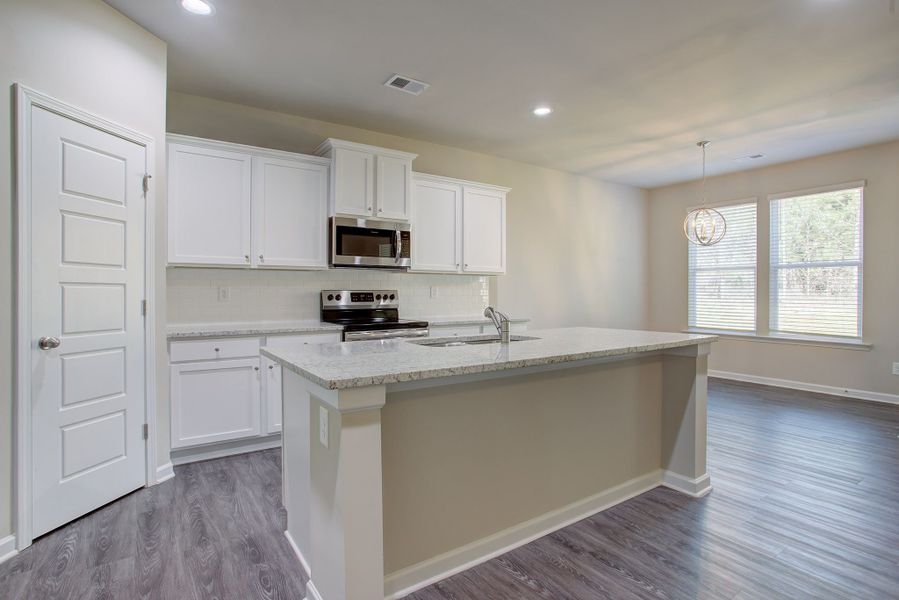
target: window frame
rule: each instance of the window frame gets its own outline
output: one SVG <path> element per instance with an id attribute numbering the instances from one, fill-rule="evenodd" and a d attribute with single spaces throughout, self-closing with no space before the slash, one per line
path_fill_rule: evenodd
<path id="1" fill-rule="evenodd" d="M 708 328 L 690 324 L 691 306 L 695 305 L 695 289 L 693 273 L 697 271 L 691 268 L 691 249 L 692 243 L 688 241 L 687 258 L 687 330 L 693 332 L 711 332 L 738 335 L 754 335 L 758 333 L 759 323 L 759 285 L 760 281 L 759 270 L 759 233 L 760 229 L 759 212 L 759 196 L 751 196 L 735 199 L 688 207 L 684 216 L 693 210 L 704 207 L 716 209 L 725 207 L 749 204 L 755 204 L 756 214 L 755 221 L 756 231 L 755 238 L 756 246 L 755 250 L 754 279 L 753 306 L 753 328 L 748 330 L 732 328 Z M 699 271 L 707 271 L 714 270 L 729 271 L 746 270 L 743 268 L 732 267 L 723 269 L 699 269 Z"/>
<path id="2" fill-rule="evenodd" d="M 832 340 L 836 342 L 863 342 L 864 323 L 863 314 L 864 260 L 864 202 L 866 179 L 767 195 L 768 207 L 768 238 L 767 242 L 769 251 L 768 264 L 768 336 L 772 338 L 804 340 Z M 818 261 L 791 263 L 787 266 L 776 264 L 777 255 L 773 243 L 776 223 L 774 217 L 773 203 L 777 201 L 814 195 L 856 189 L 860 190 L 859 223 L 859 258 L 854 260 Z M 856 311 L 857 317 L 857 330 L 855 336 L 835 335 L 806 332 L 783 331 L 774 328 L 778 312 L 778 275 L 781 269 L 802 268 L 820 268 L 823 267 L 858 267 L 857 301 Z"/>

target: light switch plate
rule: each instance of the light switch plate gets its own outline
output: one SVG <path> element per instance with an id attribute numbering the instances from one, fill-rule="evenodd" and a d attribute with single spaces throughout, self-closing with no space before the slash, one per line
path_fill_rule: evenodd
<path id="1" fill-rule="evenodd" d="M 329 417 L 328 410 L 323 406 L 319 406 L 319 438 L 320 442 L 325 448 L 329 448 Z"/>
<path id="2" fill-rule="evenodd" d="M 430 286 L 430 298 L 433 299 L 437 299 L 439 296 L 439 290 L 438 286 Z"/>
<path id="3" fill-rule="evenodd" d="M 899 362 L 894 362 L 892 365 L 892 374 L 895 375 L 899 375 Z"/>
<path id="4" fill-rule="evenodd" d="M 231 292 L 230 288 L 222 286 L 223 287 L 218 287 L 217 297 L 219 302 L 227 302 L 230 300 Z"/>

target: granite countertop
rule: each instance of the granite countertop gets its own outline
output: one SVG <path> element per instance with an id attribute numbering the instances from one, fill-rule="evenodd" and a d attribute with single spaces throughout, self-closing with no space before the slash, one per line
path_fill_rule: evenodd
<path id="1" fill-rule="evenodd" d="M 330 332 L 343 330 L 341 326 L 314 320 L 296 320 L 292 321 L 261 321 L 177 324 L 168 324 L 167 329 L 167 339 L 222 337 Z M 408 317 L 403 315 L 404 320 L 425 320 L 435 326 L 468 325 L 480 325 L 488 324 L 492 322 L 481 315 L 469 316 Z M 523 318 L 511 318 L 511 323 L 527 323 L 531 319 Z"/>
<path id="2" fill-rule="evenodd" d="M 297 320 L 293 321 L 272 321 L 178 324 L 171 324 L 167 326 L 167 339 L 217 337 L 286 334 L 335 332 L 343 331 L 341 326 L 322 322 L 318 320 Z"/>
<path id="3" fill-rule="evenodd" d="M 498 343 L 449 347 L 428 347 L 403 340 L 384 340 L 262 349 L 262 354 L 276 360 L 284 367 L 328 389 L 343 389 L 545 365 L 663 350 L 716 341 L 717 336 L 645 331 L 577 327 L 530 331 L 525 337 L 534 337 L 538 339 L 513 342 L 505 347 Z M 451 338 L 460 342 L 468 338 Z"/>

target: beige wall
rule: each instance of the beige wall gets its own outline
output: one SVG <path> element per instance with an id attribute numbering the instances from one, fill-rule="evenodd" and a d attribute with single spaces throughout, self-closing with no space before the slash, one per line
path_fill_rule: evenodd
<path id="1" fill-rule="evenodd" d="M 647 320 L 647 212 L 645 191 L 459 149 L 350 127 L 177 93 L 169 93 L 168 130 L 172 132 L 310 154 L 324 138 L 333 137 L 418 153 L 413 167 L 417 171 L 490 183 L 513 188 L 508 199 L 508 274 L 496 278 L 491 300 L 510 315 L 533 318 L 533 327 L 577 325 L 645 327 Z"/>
<path id="2" fill-rule="evenodd" d="M 12 462 L 12 379 L 14 318 L 13 313 L 13 216 L 11 136 L 13 83 L 21 83 L 68 103 L 154 137 L 157 141 L 156 171 L 159 182 L 164 180 L 164 152 L 166 65 L 166 48 L 165 44 L 99 0 L 3 0 L 0 4 L 0 80 L 4 89 L 0 99 L 0 203 L 0 277 L 0 403 L 0 538 L 11 532 Z M 159 269 L 161 283 L 155 303 L 161 333 L 164 327 L 164 269 Z M 162 220 L 165 189 L 157 189 L 157 219 Z M 168 452 L 168 427 L 163 431 L 166 460 Z M 167 371 L 163 365 L 159 375 L 164 378 Z M 158 259 L 165 256 L 163 243 Z"/>
<path id="3" fill-rule="evenodd" d="M 863 327 L 865 340 L 874 346 L 869 352 L 789 343 L 725 339 L 713 346 L 709 369 L 889 394 L 899 394 L 899 377 L 891 374 L 892 362 L 899 361 L 899 187 L 899 142 L 892 142 L 709 179 L 707 185 L 709 202 L 717 202 L 757 196 L 759 200 L 759 261 L 763 268 L 758 273 L 759 324 L 767 323 L 768 271 L 768 212 L 767 195 L 863 179 L 867 180 L 864 199 L 864 252 Z M 677 331 L 687 325 L 687 244 L 680 227 L 688 206 L 695 206 L 700 193 L 698 181 L 651 190 L 650 195 L 650 324 L 653 329 Z"/>
<path id="4" fill-rule="evenodd" d="M 663 369 L 668 357 L 653 357 L 462 384 L 387 393 L 387 402 L 381 411 L 385 573 L 390 574 L 595 495 L 636 478 L 656 472 L 662 467 L 662 405 Z"/>

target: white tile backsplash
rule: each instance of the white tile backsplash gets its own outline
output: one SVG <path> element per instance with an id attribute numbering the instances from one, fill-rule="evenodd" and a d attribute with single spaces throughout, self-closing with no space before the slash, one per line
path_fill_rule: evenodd
<path id="1" fill-rule="evenodd" d="M 319 292 L 324 289 L 395 289 L 399 291 L 401 317 L 468 316 L 481 314 L 489 302 L 489 276 L 418 274 L 382 272 L 373 270 L 333 269 L 321 271 L 277 271 L 201 268 L 169 268 L 167 272 L 167 311 L 169 324 L 214 322 L 273 321 L 316 319 L 320 316 Z M 229 288 L 230 298 L 220 302 L 218 292 L 221 287 Z M 437 298 L 431 298 L 431 287 L 437 287 Z"/>

